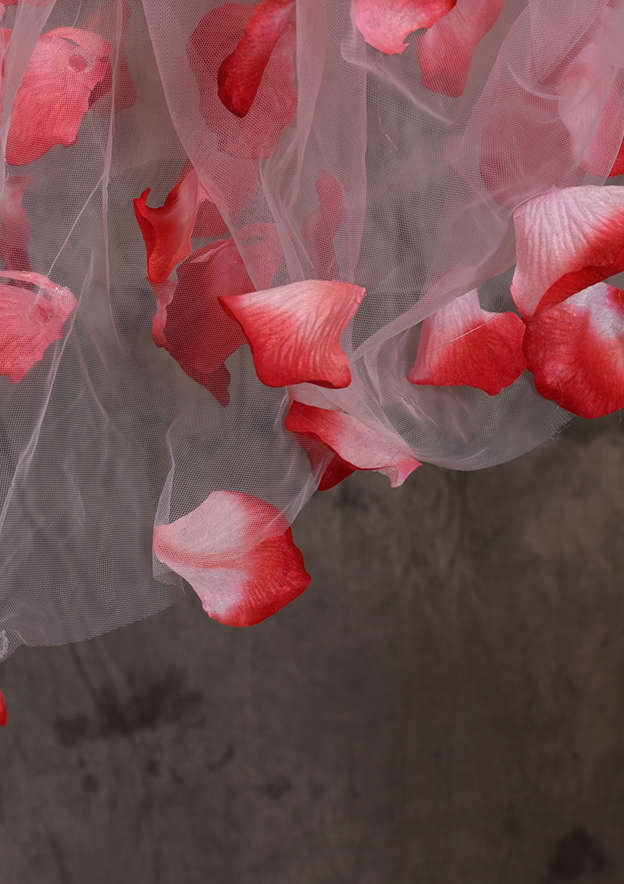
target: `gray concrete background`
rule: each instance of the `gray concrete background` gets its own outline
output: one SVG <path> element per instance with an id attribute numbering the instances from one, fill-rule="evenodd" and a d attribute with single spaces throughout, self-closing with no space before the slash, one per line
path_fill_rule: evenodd
<path id="1" fill-rule="evenodd" d="M 252 630 L 230 630 L 206 619 L 193 595 L 161 615 L 84 644 L 50 649 L 21 649 L 0 668 L 1 685 L 9 704 L 10 726 L 0 731 L 0 884 L 439 884 L 554 884 L 569 881 L 621 884 L 624 880 L 624 498 L 624 424 L 618 416 L 592 423 L 578 422 L 562 436 L 512 463 L 473 474 L 423 467 L 396 492 L 379 475 L 359 474 L 311 502 L 294 527 L 314 582 L 308 592 L 275 618 Z"/>

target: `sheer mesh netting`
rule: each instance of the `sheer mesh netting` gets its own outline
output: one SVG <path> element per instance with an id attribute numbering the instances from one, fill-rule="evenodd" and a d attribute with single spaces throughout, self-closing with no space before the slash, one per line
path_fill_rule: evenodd
<path id="1" fill-rule="evenodd" d="M 408 479 L 416 495 L 422 462 L 463 470 L 484 468 L 521 455 L 560 430 L 574 415 L 595 418 L 624 407 L 624 297 L 616 277 L 624 268 L 624 194 L 617 177 L 624 169 L 624 0 L 255 0 L 10 0 L 3 5 L 0 141 L 6 162 L 0 204 L 0 389 L 2 403 L 0 481 L 0 657 L 19 646 L 81 640 L 160 610 L 192 585 L 209 615 L 231 626 L 255 624 L 297 597 L 311 582 L 289 526 L 313 493 L 345 480 L 355 470 L 379 470 L 396 486 Z"/>

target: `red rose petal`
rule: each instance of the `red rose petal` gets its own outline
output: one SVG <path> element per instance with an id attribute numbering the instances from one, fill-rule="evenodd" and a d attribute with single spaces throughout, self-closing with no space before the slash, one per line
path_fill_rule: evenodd
<path id="1" fill-rule="evenodd" d="M 355 24 L 368 44 L 387 54 L 402 54 L 409 45 L 405 40 L 411 33 L 421 28 L 429 28 L 452 9 L 457 0 L 354 0 L 353 10 Z"/>
<path id="2" fill-rule="evenodd" d="M 35 161 L 56 144 L 69 146 L 75 143 L 82 120 L 90 105 L 90 97 L 94 88 L 106 75 L 111 45 L 93 32 L 70 27 L 53 30 L 39 37 L 13 104 L 11 120 L 6 149 L 7 162 L 14 165 L 23 165 Z"/>
<path id="3" fill-rule="evenodd" d="M 215 491 L 195 510 L 170 524 L 157 526 L 154 532 L 154 551 L 157 558 L 188 581 L 200 598 L 205 611 L 213 618 L 232 626 L 250 626 L 267 618 L 300 595 L 310 583 L 300 550 L 295 546 L 289 524 L 277 508 L 254 496 L 232 491 Z"/>
<path id="4" fill-rule="evenodd" d="M 586 418 L 600 417 L 624 407 L 624 291 L 602 282 L 573 295 L 564 301 L 542 310 L 528 322 L 524 345 L 528 366 L 535 376 L 536 387 L 543 397 L 553 400 L 566 409 Z"/>
<path id="5" fill-rule="evenodd" d="M 12 382 L 19 382 L 37 361 L 41 360 L 50 344 L 61 337 L 64 324 L 75 308 L 77 301 L 69 289 L 56 285 L 48 278 L 32 272 L 0 271 L 0 374 L 8 376 Z M 33 285 L 40 289 L 37 293 L 25 287 L 2 283 L 2 278 Z"/>
<path id="6" fill-rule="evenodd" d="M 344 190 L 340 182 L 333 175 L 323 170 L 315 184 L 319 199 L 319 208 L 310 214 L 304 221 L 302 225 L 302 231 L 309 244 L 313 267 L 315 276 L 320 279 L 335 279 L 340 275 L 334 248 L 334 239 L 342 222 L 344 214 Z"/>
<path id="7" fill-rule="evenodd" d="M 432 91 L 456 97 L 462 94 L 466 84 L 474 52 L 478 44 L 496 23 L 502 9 L 504 0 L 457 0 L 457 5 L 422 35 L 418 43 L 418 52 L 423 78 L 423 84 Z"/>
<path id="8" fill-rule="evenodd" d="M 388 477 L 392 487 L 399 487 L 411 473 L 421 465 L 399 435 L 386 429 L 374 429 L 352 416 L 343 412 L 311 406 L 294 400 L 284 423 L 288 430 L 321 443 L 333 452 L 335 458 L 329 465 L 321 480 L 321 491 L 332 487 L 355 470 L 377 470 Z M 314 469 L 316 464 L 313 454 L 311 460 Z"/>
<path id="9" fill-rule="evenodd" d="M 552 190 L 521 205 L 514 213 L 517 262 L 511 288 L 514 301 L 525 318 L 532 316 L 536 311 L 563 300 L 570 295 L 624 270 L 624 189 L 617 186 L 588 186 Z"/>
<path id="10" fill-rule="evenodd" d="M 234 240 L 220 240 L 196 252 L 178 268 L 178 282 L 171 300 L 166 306 L 166 321 L 163 330 L 166 347 L 187 374 L 214 392 L 215 382 L 219 387 L 225 377 L 223 373 L 217 378 L 213 377 L 229 356 L 246 341 L 239 324 L 219 305 L 219 296 L 253 291 L 253 285 Z M 263 258 L 264 282 L 270 283 L 284 258 L 276 228 L 267 224 L 255 224 L 243 229 L 240 235 L 247 254 Z"/>
<path id="11" fill-rule="evenodd" d="M 295 63 L 296 31 L 293 23 L 286 24 L 271 53 L 252 104 L 244 117 L 238 117 L 224 105 L 218 93 L 218 72 L 221 65 L 236 50 L 254 15 L 253 7 L 237 3 L 227 3 L 213 9 L 205 15 L 189 39 L 187 49 L 190 66 L 197 81 L 200 93 L 200 111 L 209 129 L 217 134 L 220 149 L 232 156 L 253 159 L 270 156 L 274 151 L 282 130 L 293 121 L 297 105 L 297 93 L 295 79 Z"/>
<path id="12" fill-rule="evenodd" d="M 23 196 L 30 179 L 24 176 L 11 176 L 4 181 L 4 191 L 0 199 L 0 254 L 6 270 L 29 271 L 30 267 L 28 248 L 30 237 L 30 227 L 22 203 Z"/>
<path id="13" fill-rule="evenodd" d="M 218 72 L 218 94 L 224 105 L 233 113 L 243 118 L 249 111 L 254 101 L 264 73 L 274 49 L 287 24 L 295 0 L 264 0 L 256 10 L 234 52 L 223 61 Z"/>
<path id="14" fill-rule="evenodd" d="M 146 204 L 151 188 L 146 189 L 134 202 L 135 214 L 143 235 L 146 247 L 148 266 L 148 275 L 153 284 L 166 281 L 175 267 L 192 252 L 191 238 L 195 230 L 200 207 L 207 202 L 213 210 L 208 216 L 204 215 L 201 233 L 207 236 L 216 236 L 228 232 L 228 228 L 220 217 L 194 170 L 190 169 L 184 173 L 169 194 L 161 207 L 151 207 Z"/>
<path id="15" fill-rule="evenodd" d="M 339 388 L 348 386 L 351 380 L 348 359 L 340 344 L 342 333 L 355 314 L 365 294 L 365 290 L 358 286 L 339 281 L 308 280 L 262 291 L 218 298 L 224 309 L 240 323 L 251 346 L 258 377 L 266 385 L 276 387 L 308 382 L 327 387 Z"/>
<path id="16" fill-rule="evenodd" d="M 1 690 L 0 692 L 0 726 L 6 726 L 8 721 L 8 717 L 6 703 L 3 695 Z"/>
<path id="17" fill-rule="evenodd" d="M 423 322 L 416 361 L 407 378 L 413 383 L 438 386 L 457 385 L 476 387 L 493 396 L 514 382 L 527 366 L 522 347 L 525 326 L 521 318 L 512 312 L 496 313 L 481 309 L 477 291 L 473 290 L 451 302 Z"/>

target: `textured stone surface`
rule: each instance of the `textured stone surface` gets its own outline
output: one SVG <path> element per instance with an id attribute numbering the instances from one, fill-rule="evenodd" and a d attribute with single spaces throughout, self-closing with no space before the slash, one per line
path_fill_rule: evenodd
<path id="1" fill-rule="evenodd" d="M 1 683 L 9 704 L 10 726 L 0 732 L 0 884 L 343 884 L 556 884 L 568 881 L 619 884 L 624 880 L 624 538 L 624 425 L 618 416 L 591 424 L 579 422 L 558 439 L 510 464 L 477 473 L 456 473 L 425 466 L 395 492 L 380 475 L 359 475 L 312 501 L 294 528 L 314 581 L 308 592 L 271 621 L 250 630 L 231 630 L 207 620 L 193 595 L 163 614 L 88 643 L 56 649 L 21 649 L 0 668 Z"/>

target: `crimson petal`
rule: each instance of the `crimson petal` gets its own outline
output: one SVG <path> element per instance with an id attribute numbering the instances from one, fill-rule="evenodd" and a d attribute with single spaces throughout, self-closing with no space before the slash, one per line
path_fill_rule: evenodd
<path id="1" fill-rule="evenodd" d="M 585 418 L 596 418 L 624 408 L 624 292 L 606 283 L 601 282 L 573 295 L 564 301 L 540 311 L 527 325 L 524 345 L 529 368 L 534 373 L 537 390 L 546 398 L 554 400 L 563 407 Z"/>
<path id="2" fill-rule="evenodd" d="M 240 117 L 244 117 L 249 111 L 254 101 L 263 76 L 273 51 L 286 26 L 295 0 L 264 0 L 256 10 L 234 52 L 223 61 L 218 72 L 218 93 L 222 102 L 231 112 Z"/>
<path id="3" fill-rule="evenodd" d="M 250 626 L 267 618 L 295 599 L 308 587 L 311 578 L 305 570 L 302 554 L 294 543 L 290 526 L 277 508 L 255 496 L 233 491 L 213 491 L 197 509 L 169 524 L 157 526 L 154 532 L 154 551 L 157 558 L 189 582 L 201 600 L 205 611 L 214 619 L 231 626 Z"/>
<path id="4" fill-rule="evenodd" d="M 446 386 L 457 385 L 476 387 L 494 396 L 514 382 L 527 366 L 522 347 L 525 325 L 518 315 L 511 312 L 497 313 L 484 310 L 480 307 L 478 292 L 473 290 L 451 302 L 423 322 L 416 361 L 407 378 L 415 384 Z"/>
<path id="5" fill-rule="evenodd" d="M 253 284 L 234 240 L 220 240 L 197 251 L 178 268 L 178 282 L 173 295 L 166 305 L 166 321 L 162 330 L 164 345 L 188 375 L 212 391 L 223 386 L 225 375 L 214 376 L 229 356 L 246 341 L 239 324 L 219 305 L 219 296 L 253 291 Z M 262 256 L 263 282 L 271 282 L 283 259 L 283 255 L 276 229 L 273 225 L 255 224 L 241 230 L 241 241 L 248 255 Z M 162 294 L 161 306 L 169 295 L 168 291 Z M 216 396 L 221 402 L 224 395 Z"/>
<path id="6" fill-rule="evenodd" d="M 220 150 L 236 157 L 251 159 L 270 156 L 274 151 L 282 130 L 293 121 L 297 105 L 297 92 L 295 80 L 295 61 L 296 33 L 294 23 L 286 24 L 271 53 L 252 104 L 244 117 L 235 116 L 223 103 L 218 93 L 218 72 L 224 60 L 232 54 L 243 37 L 254 15 L 253 7 L 237 3 L 225 3 L 213 9 L 204 16 L 187 42 L 189 63 L 198 84 L 200 96 L 200 111 L 209 129 L 216 133 Z"/>
<path id="7" fill-rule="evenodd" d="M 342 281 L 309 280 L 252 293 L 219 297 L 225 311 L 240 323 L 251 346 L 257 373 L 261 381 L 268 386 L 279 387 L 308 382 L 327 387 L 339 388 L 348 386 L 351 381 L 348 359 L 340 344 L 341 334 L 355 314 L 365 294 L 365 289 Z"/>
<path id="8" fill-rule="evenodd" d="M 146 247 L 149 279 L 154 283 L 160 283 L 167 280 L 175 267 L 192 252 L 191 238 L 194 233 L 201 205 L 207 202 L 214 211 L 210 213 L 208 224 L 203 215 L 202 235 L 215 236 L 228 232 L 228 228 L 220 217 L 194 170 L 190 169 L 182 174 L 180 179 L 168 195 L 163 205 L 159 207 L 149 207 L 147 201 L 151 188 L 146 189 L 134 202 L 135 214 L 143 235 Z"/>

